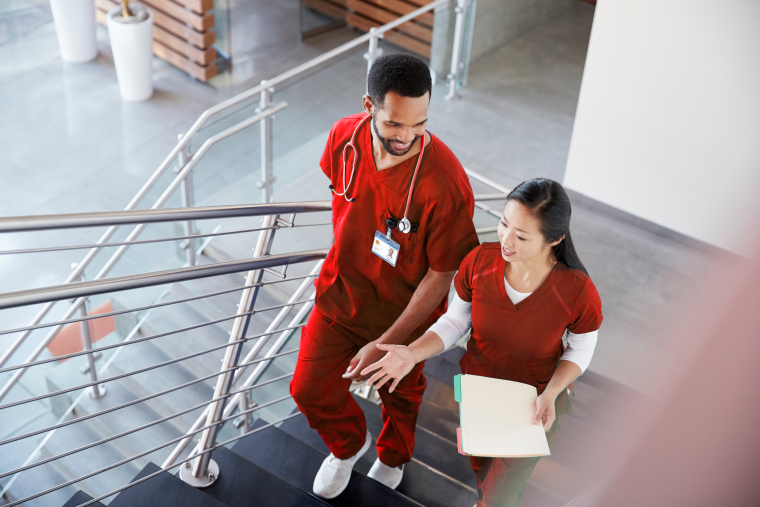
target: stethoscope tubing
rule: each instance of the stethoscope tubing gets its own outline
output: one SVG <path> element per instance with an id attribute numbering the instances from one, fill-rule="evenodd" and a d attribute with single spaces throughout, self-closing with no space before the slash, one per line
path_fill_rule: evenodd
<path id="1" fill-rule="evenodd" d="M 332 187 L 330 187 L 335 195 L 344 197 L 347 202 L 353 202 L 356 200 L 348 196 L 347 193 L 353 181 L 358 157 L 358 151 L 355 145 L 355 139 L 359 128 L 372 116 L 368 114 L 359 123 L 355 128 L 349 141 L 344 147 L 342 155 L 343 169 L 343 176 L 342 176 L 344 188 L 343 192 L 339 192 Z M 402 220 L 408 222 L 408 213 L 416 179 L 421 163 L 426 145 L 425 140 L 425 134 L 421 138 L 421 143 L 420 152 L 410 185 L 407 198 L 403 219 Z M 354 151 L 354 158 L 352 162 L 352 172 L 347 183 L 346 180 L 347 151 L 349 147 Z M 409 232 L 408 228 L 407 230 L 401 232 Z"/>

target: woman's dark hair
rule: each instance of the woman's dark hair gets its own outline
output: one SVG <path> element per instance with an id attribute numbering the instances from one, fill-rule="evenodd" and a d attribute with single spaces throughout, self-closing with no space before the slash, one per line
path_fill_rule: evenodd
<path id="1" fill-rule="evenodd" d="M 368 77 L 368 94 L 377 108 L 382 108 L 386 94 L 391 90 L 403 97 L 417 98 L 432 93 L 432 81 L 430 71 L 426 63 L 419 58 L 412 55 L 401 53 L 395 53 L 382 56 L 376 59 L 372 65 Z"/>
<path id="2" fill-rule="evenodd" d="M 541 225 L 541 233 L 547 243 L 556 241 L 564 235 L 564 239 L 552 248 L 554 256 L 569 269 L 576 269 L 588 274 L 576 251 L 570 234 L 571 204 L 568 196 L 562 185 L 550 179 L 544 178 L 536 178 L 521 183 L 508 194 L 507 201 L 514 200 L 528 208 L 538 219 Z"/>

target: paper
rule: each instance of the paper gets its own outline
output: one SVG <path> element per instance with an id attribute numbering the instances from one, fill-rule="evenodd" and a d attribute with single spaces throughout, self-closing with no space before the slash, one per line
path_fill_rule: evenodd
<path id="1" fill-rule="evenodd" d="M 550 455 L 547 438 L 541 424 L 535 425 L 531 423 L 536 411 L 537 391 L 535 387 L 522 383 L 473 375 L 459 375 L 455 379 L 455 395 L 460 403 L 460 428 L 457 433 L 458 446 L 463 454 L 488 457 L 529 457 Z"/>

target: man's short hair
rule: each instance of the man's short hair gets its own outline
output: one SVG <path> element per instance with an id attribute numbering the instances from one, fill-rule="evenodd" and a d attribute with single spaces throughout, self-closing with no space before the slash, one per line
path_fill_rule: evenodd
<path id="1" fill-rule="evenodd" d="M 432 81 L 430 71 L 426 63 L 418 57 L 403 53 L 396 53 L 378 57 L 371 67 L 368 78 L 368 94 L 376 107 L 382 108 L 386 94 L 391 90 L 403 97 L 417 98 L 432 92 Z"/>

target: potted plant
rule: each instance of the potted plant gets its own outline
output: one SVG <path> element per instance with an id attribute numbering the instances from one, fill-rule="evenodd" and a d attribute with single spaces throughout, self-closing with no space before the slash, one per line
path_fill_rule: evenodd
<path id="1" fill-rule="evenodd" d="M 140 6 L 130 6 L 128 0 L 122 0 L 122 5 L 111 10 L 107 15 L 107 23 L 117 77 L 122 98 L 128 101 L 143 101 L 149 99 L 153 94 L 152 75 L 153 13 L 147 8 Z"/>
<path id="2" fill-rule="evenodd" d="M 62 58 L 65 62 L 81 63 L 90 61 L 96 58 L 97 54 L 95 30 L 95 9 L 93 0 L 50 0 L 50 3 L 60 50 Z"/>

